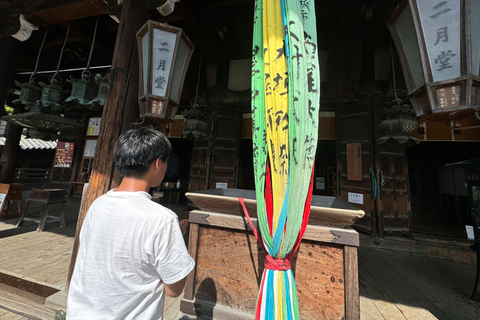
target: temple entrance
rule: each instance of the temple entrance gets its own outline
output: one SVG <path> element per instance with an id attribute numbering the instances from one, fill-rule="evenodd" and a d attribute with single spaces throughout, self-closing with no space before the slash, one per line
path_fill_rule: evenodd
<path id="1" fill-rule="evenodd" d="M 414 233 L 466 239 L 465 225 L 472 225 L 473 223 L 470 211 L 471 203 L 469 197 L 464 168 L 454 166 L 445 166 L 445 164 L 466 160 L 477 157 L 480 149 L 480 143 L 476 142 L 422 142 L 420 146 L 408 149 L 408 159 L 413 228 Z"/>

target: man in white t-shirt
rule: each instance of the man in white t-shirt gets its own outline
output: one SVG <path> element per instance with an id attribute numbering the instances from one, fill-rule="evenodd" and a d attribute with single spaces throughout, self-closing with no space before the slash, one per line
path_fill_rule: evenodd
<path id="1" fill-rule="evenodd" d="M 162 319 L 165 295 L 177 298 L 184 289 L 186 277 L 194 267 L 195 263 L 186 249 L 178 219 L 174 212 L 152 201 L 148 191 L 162 182 L 167 168 L 167 162 L 172 150 L 171 144 L 165 136 L 158 131 L 143 128 L 129 130 L 121 135 L 115 145 L 114 164 L 123 178 L 118 188 L 111 190 L 94 201 L 88 211 L 80 233 L 80 244 L 68 295 L 67 316 L 68 320 L 83 319 Z"/>

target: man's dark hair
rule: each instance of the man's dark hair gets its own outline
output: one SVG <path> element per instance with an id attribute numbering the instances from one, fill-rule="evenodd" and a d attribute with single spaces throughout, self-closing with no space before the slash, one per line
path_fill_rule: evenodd
<path id="1" fill-rule="evenodd" d="M 129 177 L 142 178 L 147 172 L 151 164 L 157 159 L 166 162 L 171 154 L 172 147 L 167 137 L 160 132 L 152 129 L 142 128 L 137 128 L 126 131 L 120 136 L 115 145 L 114 154 L 114 164 L 122 177 Z"/>

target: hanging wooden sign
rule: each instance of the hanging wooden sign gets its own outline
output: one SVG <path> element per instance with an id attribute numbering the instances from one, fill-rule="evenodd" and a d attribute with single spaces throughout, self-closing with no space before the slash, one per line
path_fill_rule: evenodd
<path id="1" fill-rule="evenodd" d="M 363 181 L 362 172 L 362 152 L 361 143 L 347 143 L 346 146 L 347 170 L 347 180 L 356 181 Z"/>

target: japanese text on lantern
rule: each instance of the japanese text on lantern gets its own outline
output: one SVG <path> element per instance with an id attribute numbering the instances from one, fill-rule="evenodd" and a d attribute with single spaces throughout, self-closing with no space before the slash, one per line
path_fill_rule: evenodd
<path id="1" fill-rule="evenodd" d="M 460 76 L 460 5 L 459 0 L 429 0 L 427 1 L 418 1 L 418 7 L 424 35 L 428 56 L 433 77 L 433 81 L 440 81 Z"/>

